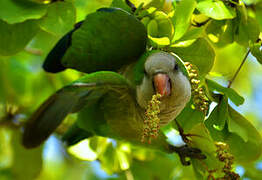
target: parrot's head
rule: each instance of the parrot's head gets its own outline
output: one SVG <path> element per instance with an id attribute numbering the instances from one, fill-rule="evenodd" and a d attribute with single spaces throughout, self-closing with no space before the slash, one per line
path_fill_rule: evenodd
<path id="1" fill-rule="evenodd" d="M 178 57 L 163 51 L 159 51 L 151 54 L 146 59 L 144 63 L 144 74 L 141 80 L 140 84 L 138 84 L 136 88 L 137 100 L 138 104 L 143 108 L 146 108 L 148 103 L 151 99 L 153 95 L 158 93 L 162 95 L 161 100 L 160 110 L 162 115 L 161 124 L 167 124 L 169 121 L 174 119 L 182 110 L 190 99 L 191 95 L 191 88 L 190 83 L 188 79 L 181 69 L 178 62 Z"/>

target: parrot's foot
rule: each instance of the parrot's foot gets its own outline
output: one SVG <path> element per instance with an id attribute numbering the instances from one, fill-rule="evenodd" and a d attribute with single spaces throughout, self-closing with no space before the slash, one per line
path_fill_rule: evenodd
<path id="1" fill-rule="evenodd" d="M 170 146 L 170 149 L 174 151 L 179 155 L 181 163 L 186 166 L 190 165 L 190 161 L 187 161 L 186 158 L 200 159 L 204 159 L 207 157 L 203 154 L 202 154 L 201 150 L 196 148 L 190 147 L 191 146 L 187 145 L 191 143 L 191 139 L 190 141 L 189 137 L 194 136 L 198 136 L 200 135 L 192 134 L 186 134 L 183 129 L 179 124 L 175 118 L 175 122 L 177 126 L 179 133 L 183 140 L 186 144 L 186 145 L 180 147 Z"/>
<path id="2" fill-rule="evenodd" d="M 178 154 L 180 158 L 180 162 L 181 160 L 182 165 L 187 166 L 191 164 L 190 161 L 186 160 L 186 158 L 199 159 L 199 160 L 204 159 L 206 159 L 206 156 L 203 154 L 202 154 L 201 150 L 196 148 L 190 147 L 187 145 L 186 145 L 179 147 L 171 146 L 170 144 L 170 149 L 175 152 L 178 153 Z"/>

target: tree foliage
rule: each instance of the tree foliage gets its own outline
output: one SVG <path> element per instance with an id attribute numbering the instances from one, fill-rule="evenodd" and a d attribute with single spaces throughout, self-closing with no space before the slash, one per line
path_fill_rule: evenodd
<path id="1" fill-rule="evenodd" d="M 133 7 L 124 0 L 102 0 L 96 1 L 74 0 L 5 0 L 0 2 L 0 84 L 0 179 L 71 179 L 75 178 L 100 179 L 102 173 L 95 171 L 93 167 L 95 163 L 82 164 L 81 161 L 91 161 L 98 160 L 101 167 L 107 174 L 106 179 L 203 179 L 224 177 L 230 179 L 236 169 L 243 168 L 245 173 L 241 172 L 240 176 L 258 180 L 262 174 L 261 168 L 255 167 L 256 162 L 261 165 L 261 152 L 262 148 L 261 133 L 261 115 L 254 113 L 252 107 L 247 107 L 247 103 L 257 103 L 261 106 L 261 102 L 251 101 L 253 94 L 257 93 L 256 89 L 260 89 L 251 80 L 258 77 L 261 86 L 262 40 L 262 0 L 183 0 L 179 1 L 163 0 L 131 0 Z M 182 166 L 177 155 L 135 146 L 128 142 L 118 141 L 101 137 L 93 137 L 83 141 L 75 146 L 67 147 L 58 143 L 55 152 L 59 152 L 61 159 L 48 159 L 44 152 L 50 149 L 50 142 L 34 150 L 25 150 L 20 143 L 20 138 L 24 123 L 41 102 L 57 89 L 79 78 L 83 74 L 72 69 L 55 75 L 44 72 L 41 67 L 45 57 L 59 39 L 73 28 L 76 23 L 82 20 L 89 14 L 102 7 L 118 7 L 132 14 L 143 23 L 147 30 L 148 38 L 147 49 L 158 49 L 177 54 L 185 62 L 189 62 L 197 74 L 197 78 L 189 71 L 189 76 L 195 91 L 190 102 L 178 117 L 177 120 L 186 133 L 194 134 L 191 138 L 191 146 L 198 148 L 208 157 L 204 160 L 191 159 L 192 166 L 186 167 Z M 56 131 L 58 137 L 75 121 L 76 116 L 72 113 Z M 167 136 L 175 132 L 172 127 L 178 128 L 174 122 L 163 129 Z M 102 52 L 110 51 L 100 44 L 96 48 Z M 102 34 L 96 37 L 98 41 L 102 41 L 101 36 L 108 36 L 112 34 Z M 204 101 L 209 109 L 203 109 L 203 105 L 197 101 Z M 87 44 L 97 40 L 86 38 Z M 114 30 L 108 29 L 108 33 Z M 112 40 L 116 45 L 117 41 Z"/>

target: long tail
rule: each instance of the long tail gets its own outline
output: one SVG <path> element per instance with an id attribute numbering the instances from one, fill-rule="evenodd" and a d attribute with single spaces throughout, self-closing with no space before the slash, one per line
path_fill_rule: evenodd
<path id="1" fill-rule="evenodd" d="M 57 93 L 53 95 L 40 106 L 36 112 L 32 115 L 27 124 L 24 130 L 23 138 L 22 141 L 23 145 L 27 148 L 32 148 L 36 147 L 46 140 L 49 136 L 59 125 L 63 120 L 72 110 L 79 100 L 79 97 L 78 97 L 71 93 L 70 92 L 66 93 L 61 93 L 57 92 Z"/>

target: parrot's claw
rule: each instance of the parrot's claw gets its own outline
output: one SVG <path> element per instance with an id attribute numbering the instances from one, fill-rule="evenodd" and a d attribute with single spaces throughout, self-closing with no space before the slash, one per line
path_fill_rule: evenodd
<path id="1" fill-rule="evenodd" d="M 202 154 L 201 150 L 196 148 L 190 147 L 187 145 L 186 145 L 179 147 L 171 146 L 170 144 L 170 149 L 171 149 L 179 155 L 181 163 L 185 166 L 187 166 L 191 164 L 190 161 L 186 160 L 187 156 L 189 158 L 196 159 L 200 159 L 198 160 L 205 159 L 206 159 L 206 156 L 203 154 Z"/>
<path id="2" fill-rule="evenodd" d="M 183 129 L 179 124 L 175 118 L 175 122 L 177 126 L 179 133 L 183 140 L 186 144 L 186 145 L 180 147 L 176 147 L 172 146 L 171 149 L 177 153 L 179 153 L 178 154 L 180 158 L 181 163 L 186 166 L 190 165 L 190 161 L 187 161 L 186 158 L 200 159 L 204 159 L 207 157 L 203 154 L 202 154 L 201 150 L 197 148 L 189 147 L 191 146 L 187 145 L 191 143 L 191 139 L 190 141 L 189 137 L 194 136 L 198 136 L 200 135 L 192 134 L 186 134 Z"/>

